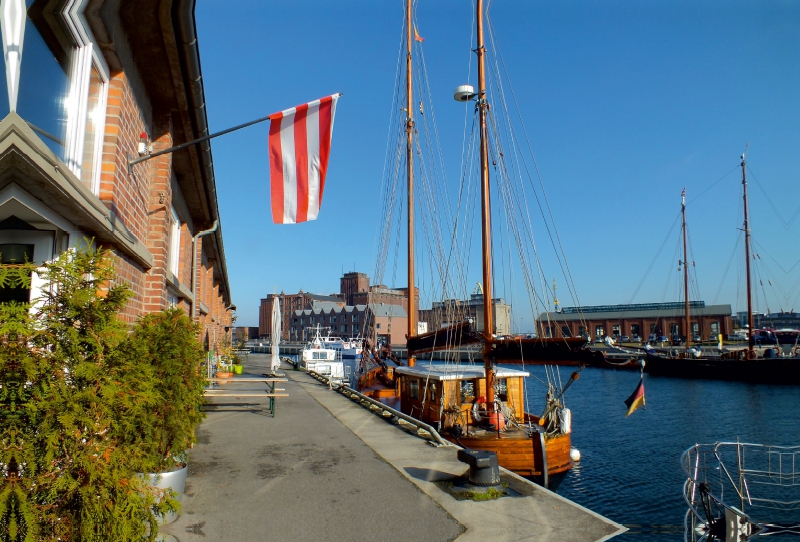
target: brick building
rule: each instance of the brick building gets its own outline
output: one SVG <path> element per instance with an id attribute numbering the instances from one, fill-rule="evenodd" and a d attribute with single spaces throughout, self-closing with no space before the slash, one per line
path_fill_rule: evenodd
<path id="1" fill-rule="evenodd" d="M 17 253 L 35 262 L 47 262 L 70 248 L 90 242 L 113 251 L 118 281 L 129 284 L 134 294 L 123 316 L 130 323 L 142 314 L 174 305 L 196 314 L 203 327 L 203 342 L 210 347 L 229 336 L 232 309 L 210 146 L 200 144 L 129 167 L 128 158 L 160 150 L 206 135 L 208 131 L 192 2 L 165 0 L 114 1 L 106 0 L 78 0 L 74 2 L 4 0 L 2 31 L 5 51 L 0 91 L 0 254 Z M 35 276 L 29 298 L 38 297 L 39 284 Z M 201 237 L 193 248 L 192 237 L 209 228 L 215 230 Z"/>
<path id="2" fill-rule="evenodd" d="M 408 321 L 406 311 L 398 305 L 372 304 L 368 305 L 342 306 L 301 310 L 294 311 L 289 329 L 289 340 L 304 342 L 313 339 L 317 326 L 325 329 L 321 333 L 344 338 L 359 337 L 370 337 L 375 342 L 384 342 L 395 345 L 405 344 Z"/>
<path id="3" fill-rule="evenodd" d="M 300 290 L 298 294 L 269 294 L 266 298 L 262 298 L 259 309 L 259 316 L 258 339 L 270 340 L 272 321 L 273 299 L 278 296 L 280 300 L 282 326 L 281 331 L 282 340 L 291 340 L 290 328 L 293 315 L 297 310 L 313 310 L 326 309 L 345 306 L 344 300 L 338 297 L 314 294 Z"/>
<path id="4" fill-rule="evenodd" d="M 587 336 L 593 339 L 606 337 L 637 336 L 645 340 L 652 334 L 671 337 L 675 335 L 684 337 L 685 307 L 683 302 L 577 307 L 565 307 L 559 312 L 542 313 L 537 319 L 537 328 L 539 333 L 547 337 Z M 692 335 L 699 335 L 703 341 L 721 334 L 726 335 L 733 333 L 733 326 L 731 305 L 716 305 L 706 306 L 704 301 L 691 301 L 690 306 L 690 314 Z"/>

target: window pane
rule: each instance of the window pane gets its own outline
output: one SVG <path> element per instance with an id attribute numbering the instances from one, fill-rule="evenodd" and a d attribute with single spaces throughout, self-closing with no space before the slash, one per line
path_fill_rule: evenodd
<path id="1" fill-rule="evenodd" d="M 84 140 L 83 153 L 81 168 L 81 176 L 84 184 L 95 192 L 95 162 L 97 151 L 97 136 L 103 125 L 105 112 L 101 109 L 104 84 L 99 71 L 93 62 L 90 76 Z"/>
<path id="2" fill-rule="evenodd" d="M 67 108 L 69 83 L 65 65 L 61 65 L 42 37 L 33 21 L 28 19 L 26 23 L 20 74 L 17 111 L 22 118 L 60 140 L 60 144 L 47 137 L 37 134 L 48 147 L 63 160 L 65 155 L 64 139 L 66 135 Z M 2 110 L 7 110 L 8 104 L 7 98 Z M 7 94 L 4 83 L 3 94 Z M 46 24 L 42 20 L 39 24 Z"/>

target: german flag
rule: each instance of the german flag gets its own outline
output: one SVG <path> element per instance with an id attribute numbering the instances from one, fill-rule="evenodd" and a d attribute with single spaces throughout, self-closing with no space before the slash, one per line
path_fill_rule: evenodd
<path id="1" fill-rule="evenodd" d="M 641 407 L 646 409 L 645 392 L 642 378 L 633 393 L 624 402 L 628 408 L 626 417 L 631 415 L 636 410 Z"/>

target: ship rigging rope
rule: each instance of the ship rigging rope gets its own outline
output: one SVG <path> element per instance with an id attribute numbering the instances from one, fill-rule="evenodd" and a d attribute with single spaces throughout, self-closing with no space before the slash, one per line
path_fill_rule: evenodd
<path id="1" fill-rule="evenodd" d="M 788 221 L 784 219 L 777 207 L 769 196 L 768 192 L 766 191 L 750 168 L 748 163 L 746 167 L 755 183 L 763 194 L 767 201 L 767 202 L 772 209 L 786 231 L 790 229 L 792 225 L 800 214 L 800 207 L 796 210 Z"/>
<path id="2" fill-rule="evenodd" d="M 558 231 L 555 225 L 555 221 L 542 179 L 523 120 L 513 87 L 509 82 L 509 89 L 517 114 L 532 162 L 538 179 L 543 198 L 549 214 L 550 222 L 553 226 L 553 233 L 548 226 L 547 231 L 554 248 L 557 241 L 556 257 L 564 275 L 567 279 L 567 288 L 576 306 L 580 306 L 580 303 L 574 281 Z M 499 78 L 500 66 L 502 66 L 502 72 L 506 75 L 506 79 L 510 81 L 505 63 L 499 45 L 496 40 L 493 25 L 491 19 L 488 15 L 488 10 L 493 0 L 489 0 L 487 8 L 487 24 L 493 51 L 495 51 L 495 64 Z M 528 174 L 529 183 L 537 197 L 539 203 L 538 195 L 533 185 L 533 180 L 528 169 L 527 162 L 523 161 L 525 169 Z M 503 104 L 507 113 L 508 109 L 503 98 Z M 540 211 L 544 218 L 544 213 L 540 203 Z M 581 314 L 581 322 L 585 325 L 585 320 Z"/>
<path id="3" fill-rule="evenodd" d="M 627 303 L 627 304 L 631 304 L 635 298 L 645 281 L 667 243 L 670 238 L 675 227 L 680 222 L 680 213 L 677 213 L 675 218 L 670 228 L 664 238 L 658 250 L 652 259 L 642 278 Z"/>

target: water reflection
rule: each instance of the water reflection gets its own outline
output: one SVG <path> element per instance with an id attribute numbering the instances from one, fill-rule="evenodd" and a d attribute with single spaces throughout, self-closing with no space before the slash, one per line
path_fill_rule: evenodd
<path id="1" fill-rule="evenodd" d="M 567 406 L 572 410 L 573 426 L 572 444 L 583 454 L 579 465 L 568 474 L 558 489 L 560 494 L 622 524 L 647 527 L 647 540 L 656 542 L 679 539 L 683 531 L 686 503 L 681 496 L 685 479 L 680 464 L 681 453 L 698 442 L 734 441 L 761 442 L 782 445 L 800 444 L 800 420 L 789 414 L 796 411 L 800 393 L 798 387 L 662 378 L 645 376 L 647 407 L 626 418 L 624 402 L 638 382 L 639 373 L 586 368 L 581 374 L 581 379 L 566 394 Z M 534 377 L 526 383 L 533 413 L 542 401 L 545 389 Z M 527 366 L 527 370 L 546 381 L 543 368 Z M 640 540 L 634 532 L 617 539 Z M 571 369 L 563 368 L 562 381 Z"/>

